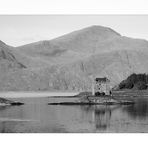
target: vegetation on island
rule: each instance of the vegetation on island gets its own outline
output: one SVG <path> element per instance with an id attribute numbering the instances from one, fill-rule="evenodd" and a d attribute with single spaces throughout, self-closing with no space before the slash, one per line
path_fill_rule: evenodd
<path id="1" fill-rule="evenodd" d="M 146 74 L 136 74 L 134 73 L 130 75 L 127 79 L 122 81 L 119 85 L 119 89 L 131 89 L 140 90 L 144 90 L 148 88 L 148 84 L 147 86 L 148 82 L 148 75 Z"/>

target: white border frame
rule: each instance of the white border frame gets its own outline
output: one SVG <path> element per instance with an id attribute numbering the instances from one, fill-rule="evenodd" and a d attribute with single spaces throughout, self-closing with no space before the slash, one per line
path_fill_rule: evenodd
<path id="1" fill-rule="evenodd" d="M 37 14 L 148 14 L 148 1 L 146 0 L 100 0 L 51 0 L 4 0 L 0 0 L 0 14 L 32 14 L 30 15 Z M 115 147 L 119 148 L 132 147 L 136 148 L 143 147 L 147 146 L 147 134 L 89 134 L 20 134 L 0 134 L 0 138 L 1 142 L 0 147 L 11 148 L 11 147 L 18 148 L 26 148 L 35 147 L 40 148 L 51 147 L 66 148 L 66 147 L 70 148 L 74 148 L 78 147 L 83 148 L 83 147 L 88 148 L 92 148 L 97 147 L 104 148 Z"/>

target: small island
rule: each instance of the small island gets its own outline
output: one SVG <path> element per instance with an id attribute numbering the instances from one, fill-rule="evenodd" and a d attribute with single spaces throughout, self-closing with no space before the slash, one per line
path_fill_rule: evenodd
<path id="1" fill-rule="evenodd" d="M 112 91 L 109 86 L 110 80 L 105 77 L 103 78 L 98 78 L 92 79 L 92 92 L 84 92 L 77 94 L 79 95 L 73 96 L 78 98 L 80 98 L 79 99 L 73 102 L 60 102 L 52 103 L 48 103 L 48 105 L 113 105 L 117 104 L 124 105 L 134 104 L 134 102 L 133 100 L 119 99 L 114 99 L 116 98 L 112 95 Z"/>
<path id="2" fill-rule="evenodd" d="M 0 96 L 0 106 L 10 106 L 23 105 L 25 103 L 17 102 L 13 101 L 5 99 L 6 98 L 1 98 Z"/>

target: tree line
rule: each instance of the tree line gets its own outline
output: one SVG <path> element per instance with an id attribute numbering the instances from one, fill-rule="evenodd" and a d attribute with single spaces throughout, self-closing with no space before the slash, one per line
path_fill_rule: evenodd
<path id="1" fill-rule="evenodd" d="M 145 74 L 136 74 L 134 73 L 130 75 L 127 79 L 122 81 L 119 85 L 119 89 L 133 89 L 140 90 L 147 89 L 148 88 L 147 83 L 148 85 L 148 75 L 144 73 Z"/>

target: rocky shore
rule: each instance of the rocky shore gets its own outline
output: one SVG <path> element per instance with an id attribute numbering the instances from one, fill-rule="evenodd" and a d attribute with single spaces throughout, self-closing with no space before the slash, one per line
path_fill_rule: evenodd
<path id="1" fill-rule="evenodd" d="M 81 93 L 76 96 L 73 97 L 78 97 L 78 99 L 74 101 L 68 102 L 60 102 L 48 103 L 48 105 L 114 105 L 118 104 L 123 105 L 128 105 L 136 103 L 132 100 L 120 99 L 120 100 L 113 98 L 115 97 L 109 96 L 96 96 L 88 95 L 88 93 Z"/>
<path id="2" fill-rule="evenodd" d="M 13 101 L 5 99 L 6 98 L 1 98 L 0 96 L 0 106 L 7 106 L 12 105 L 10 106 L 19 105 L 23 105 L 25 103 L 17 102 Z"/>

